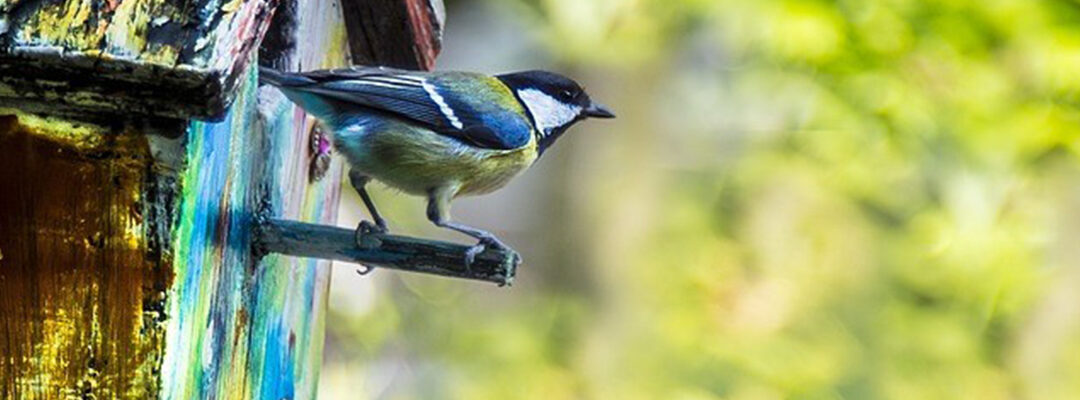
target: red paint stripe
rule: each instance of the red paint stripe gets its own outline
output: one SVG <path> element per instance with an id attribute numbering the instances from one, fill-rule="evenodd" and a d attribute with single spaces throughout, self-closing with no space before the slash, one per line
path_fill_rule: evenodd
<path id="1" fill-rule="evenodd" d="M 435 60 L 441 48 L 441 44 L 433 31 L 433 27 L 438 24 L 432 11 L 429 7 L 427 0 L 404 0 L 408 10 L 410 27 L 413 34 L 413 42 L 418 63 L 422 69 L 427 70 L 433 69 L 435 65 Z"/>

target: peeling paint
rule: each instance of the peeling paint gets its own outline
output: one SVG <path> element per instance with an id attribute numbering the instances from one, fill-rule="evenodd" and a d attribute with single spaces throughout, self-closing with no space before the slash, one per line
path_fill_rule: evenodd
<path id="1" fill-rule="evenodd" d="M 36 115 L 24 112 L 20 110 L 7 108 L 0 108 L 0 116 L 6 115 L 13 116 L 26 131 L 49 138 L 51 140 L 73 148 L 77 150 L 84 151 L 99 148 L 103 145 L 108 131 L 105 127 L 87 123 L 74 122 L 54 117 Z"/>
<path id="2" fill-rule="evenodd" d="M 31 44 L 42 45 L 57 45 L 68 48 L 88 49 L 96 47 L 101 38 L 100 29 L 92 0 L 80 0 L 61 3 L 46 3 L 35 11 L 31 16 L 29 21 L 18 30 L 17 35 L 21 41 Z"/>
<path id="3" fill-rule="evenodd" d="M 0 5 L 0 96 L 45 101 L 59 101 L 86 111 L 109 111 L 127 114 L 134 112 L 171 117 L 219 117 L 230 102 L 237 76 L 247 67 L 246 62 L 268 26 L 274 0 L 233 0 L 223 3 L 219 0 L 134 0 L 102 2 L 97 0 L 23 0 L 18 7 Z M 43 88 L 21 78 L 34 76 L 51 76 L 56 84 Z M 173 93 L 177 96 L 153 96 L 145 93 Z M 122 86 L 126 90 L 110 91 L 109 86 Z M 65 77 L 79 77 L 70 82 Z"/>
<path id="4" fill-rule="evenodd" d="M 128 0 L 120 3 L 111 16 L 105 30 L 104 43 L 98 45 L 106 50 L 106 54 L 127 57 L 138 57 L 143 51 L 146 46 L 146 31 L 151 20 L 155 18 L 168 17 L 166 16 L 155 16 L 150 14 L 155 2 L 151 1 Z M 80 47 L 79 50 L 86 50 L 88 47 Z M 161 60 L 166 63 L 174 60 Z"/>
<path id="5" fill-rule="evenodd" d="M 4 31 L 12 30 L 16 39 L 15 46 L 60 46 L 65 52 L 74 53 L 104 49 L 103 55 L 124 58 L 133 57 L 141 61 L 169 65 L 184 63 L 203 69 L 221 60 L 210 58 L 195 58 L 188 60 L 162 58 L 163 50 L 158 46 L 148 53 L 144 51 L 151 42 L 174 49 L 164 53 L 180 54 L 178 50 L 188 43 L 211 40 L 216 37 L 223 39 L 217 46 L 223 51 L 214 52 L 212 56 L 226 56 L 231 61 L 235 48 L 257 37 L 258 30 L 235 28 L 258 23 L 255 19 L 265 13 L 269 3 L 265 0 L 232 0 L 222 4 L 214 0 L 199 0 L 197 8 L 189 6 L 187 2 L 164 0 L 128 0 L 103 4 L 94 0 L 66 0 L 58 1 L 30 0 L 22 7 L 30 9 L 23 12 L 30 16 L 24 21 L 10 21 L 7 12 L 3 13 Z M 176 35 L 152 35 L 153 28 L 161 28 L 171 21 L 177 24 Z"/>
<path id="6" fill-rule="evenodd" d="M 0 244 L 4 249 L 4 265 L 0 272 L 0 316 L 0 338 L 6 357 L 0 359 L 0 398 L 145 398 L 159 392 L 160 376 L 152 372 L 160 362 L 164 341 L 163 317 L 149 312 L 162 297 L 171 280 L 170 270 L 162 268 L 165 255 L 148 253 L 150 230 L 168 230 L 169 218 L 145 219 L 139 211 L 151 168 L 146 138 L 137 132 L 93 130 L 89 136 L 80 124 L 22 114 L 0 116 L 0 148 L 9 149 L 0 160 L 0 209 L 21 211 L 0 214 Z"/>
<path id="7" fill-rule="evenodd" d="M 248 252 L 251 247 L 251 214 L 260 207 L 259 197 L 269 195 L 276 211 L 293 219 L 321 221 L 334 220 L 341 170 L 340 162 L 334 164 L 325 183 L 309 185 L 305 175 L 292 172 L 305 166 L 310 121 L 289 103 L 281 103 L 268 121 L 258 119 L 254 70 L 244 78 L 246 82 L 228 118 L 220 123 L 192 123 L 188 135 L 187 161 L 179 226 L 175 242 L 177 280 L 169 300 L 168 314 L 178 316 L 170 321 L 166 357 L 163 364 L 163 398 L 305 398 L 314 393 L 314 375 L 319 367 L 326 290 L 329 280 L 328 262 L 268 256 L 255 266 L 255 255 Z M 302 332 L 301 338 L 290 349 L 288 331 Z M 260 192 L 267 186 L 271 193 Z M 295 392 L 302 387 L 303 396 Z"/>
<path id="8" fill-rule="evenodd" d="M 221 6 L 221 11 L 228 13 L 232 13 L 238 11 L 244 0 L 232 0 L 227 3 Z"/>
<path id="9" fill-rule="evenodd" d="M 314 398 L 321 363 L 325 310 L 330 271 L 327 261 L 270 256 L 257 263 L 250 252 L 252 213 L 268 204 L 270 214 L 295 220 L 334 221 L 342 171 L 340 160 L 331 161 L 324 180 L 312 183 L 305 172 L 310 162 L 313 121 L 289 102 L 260 98 L 254 70 L 243 76 L 241 88 L 226 120 L 216 123 L 194 122 L 189 127 L 179 226 L 174 239 L 176 282 L 169 297 L 168 314 L 178 317 L 169 321 L 166 357 L 162 365 L 163 399 L 205 398 Z M 313 68 L 342 66 L 346 58 L 344 30 L 339 21 L 326 22 L 326 15 L 334 15 L 336 3 L 324 0 L 306 3 L 301 19 L 307 40 L 294 61 Z"/>
<path id="10" fill-rule="evenodd" d="M 39 325 L 13 333 L 0 330 L 0 343 L 14 343 L 18 350 L 0 356 L 0 398 L 314 398 L 321 361 L 326 300 L 330 274 L 328 262 L 275 256 L 257 260 L 251 249 L 253 215 L 261 210 L 292 220 L 334 221 L 342 166 L 338 159 L 331 162 L 322 181 L 308 182 L 312 120 L 288 102 L 259 104 L 253 47 L 266 26 L 268 0 L 124 0 L 21 0 L 20 7 L 44 10 L 44 14 L 14 20 L 3 40 L 14 40 L 13 47 L 0 50 L 0 98 L 7 94 L 21 111 L 0 108 L 0 142 L 19 148 L 41 146 L 34 159 L 0 157 L 0 184 L 0 191 L 20 194 L 0 197 L 0 206 L 27 207 L 36 200 L 13 187 L 42 187 L 40 196 L 68 206 L 55 214 L 23 216 L 18 225 L 8 223 L 13 213 L 0 213 L 0 226 L 31 226 L 33 221 L 47 221 L 49 226 L 35 226 L 32 234 L 0 232 L 0 310 L 34 310 L 38 314 L 0 313 L 0 326 Z M 121 107 L 108 96 L 123 92 L 139 102 L 128 105 L 131 111 L 160 108 L 191 113 L 190 99 L 233 95 L 229 80 L 237 82 L 236 101 L 222 122 L 191 121 L 181 137 L 159 137 L 108 124 L 84 124 L 27 112 L 28 99 L 43 102 L 49 112 Z M 335 0 L 302 1 L 299 27 L 306 40 L 291 62 L 313 68 L 340 67 L 347 57 L 342 21 L 326 19 L 341 12 Z M 35 174 L 56 176 L 33 184 L 19 173 L 36 168 Z M 32 275 L 44 285 L 33 289 L 11 271 Z M 60 77 L 35 81 L 19 78 L 47 70 Z M 88 69 L 115 80 L 78 81 Z M 0 0 L 0 18 L 9 18 L 13 1 Z M 163 92 L 174 96 L 172 108 L 160 106 Z M 70 24 L 75 35 L 60 37 L 60 25 Z M 39 252 L 25 240 L 40 240 L 32 245 L 61 251 Z M 79 92 L 72 83 L 96 88 Z M 46 258 L 27 263 L 30 256 Z"/>

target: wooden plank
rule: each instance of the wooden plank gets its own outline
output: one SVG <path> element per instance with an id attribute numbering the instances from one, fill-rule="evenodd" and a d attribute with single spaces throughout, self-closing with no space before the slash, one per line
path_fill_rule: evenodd
<path id="1" fill-rule="evenodd" d="M 154 177 L 148 136 L 132 130 L 68 124 L 0 110 L 0 227 L 0 355 L 0 398 L 146 398 L 158 393 L 160 382 L 155 372 L 163 356 L 165 291 L 172 282 L 171 259 L 157 238 L 167 236 L 172 219 L 142 200 L 164 196 L 172 186 L 167 177 Z"/>
<path id="2" fill-rule="evenodd" d="M 343 0 L 342 5 L 348 31 L 353 65 L 381 65 L 407 69 L 429 70 L 434 68 L 436 57 L 441 49 L 441 39 L 443 22 L 441 16 L 442 4 L 441 0 Z"/>
<path id="3" fill-rule="evenodd" d="M 269 24 L 276 0 L 125 0 L 103 1 L 66 0 L 21 0 L 0 5 L 0 104 L 53 114 L 59 109 L 69 115 L 81 113 L 140 114 L 174 118 L 216 118 L 221 116 L 230 102 L 240 74 Z"/>
<path id="4" fill-rule="evenodd" d="M 166 355 L 162 364 L 163 399 L 216 398 L 290 399 L 315 397 L 321 359 L 326 300 L 330 275 L 329 261 L 274 256 L 260 259 L 252 252 L 253 218 L 259 211 L 284 218 L 332 224 L 336 217 L 342 167 L 336 160 L 321 180 L 311 180 L 308 171 L 312 160 L 311 135 L 316 123 L 272 88 L 258 88 L 254 69 L 243 78 L 238 97 L 223 122 L 192 122 L 187 131 L 183 194 L 180 199 L 174 251 L 174 282 L 169 295 L 167 314 L 174 317 L 167 322 Z M 283 52 L 282 64 L 328 69 L 346 64 L 345 34 L 335 0 L 304 0 L 291 6 L 295 34 L 303 38 L 303 47 Z"/>
<path id="5" fill-rule="evenodd" d="M 335 220 L 342 170 L 340 162 L 331 162 L 323 179 L 314 179 L 310 167 L 326 157 L 324 146 L 311 146 L 315 123 L 274 89 L 257 87 L 252 47 L 270 16 L 262 12 L 272 1 L 114 0 L 106 2 L 55 0 L 0 0 L 0 168 L 0 365 L 0 398 L 314 398 L 321 356 L 327 290 L 330 276 L 329 261 L 253 253 L 253 216 L 262 213 L 276 218 L 327 223 Z M 295 70 L 337 67 L 346 64 L 346 35 L 337 0 L 285 0 L 287 13 L 276 19 L 282 26 L 267 54 L 275 65 Z M 235 95 L 236 101 L 219 122 L 176 120 L 217 107 L 211 103 Z M 55 34 L 65 22 L 77 32 L 71 37 Z M 393 51 L 416 55 L 411 45 Z"/>

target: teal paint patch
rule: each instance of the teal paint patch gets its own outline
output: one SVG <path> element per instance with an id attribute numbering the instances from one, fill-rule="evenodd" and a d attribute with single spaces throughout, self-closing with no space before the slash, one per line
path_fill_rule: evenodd
<path id="1" fill-rule="evenodd" d="M 168 305 L 169 322 L 163 372 L 163 398 L 295 398 L 297 393 L 314 395 L 321 355 L 325 296 L 329 281 L 329 262 L 271 256 L 258 261 L 252 251 L 253 217 L 267 196 L 271 215 L 297 220 L 329 222 L 334 221 L 342 166 L 334 162 L 326 179 L 314 184 L 307 183 L 308 135 L 311 125 L 304 115 L 283 102 L 264 119 L 259 117 L 258 88 L 253 70 L 245 75 L 235 104 L 221 123 L 193 122 L 188 129 L 186 162 L 175 246 L 175 278 Z"/>

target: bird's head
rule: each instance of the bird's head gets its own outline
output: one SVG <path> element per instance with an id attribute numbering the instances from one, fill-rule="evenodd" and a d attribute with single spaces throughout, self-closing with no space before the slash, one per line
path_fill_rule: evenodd
<path id="1" fill-rule="evenodd" d="M 558 74 L 545 71 L 533 70 L 500 75 L 496 76 L 512 90 L 517 98 L 526 108 L 539 135 L 539 148 L 541 152 L 549 146 L 571 126 L 575 123 L 586 118 L 614 118 L 615 116 L 610 110 L 601 104 L 592 101 L 583 88 L 573 80 Z"/>

